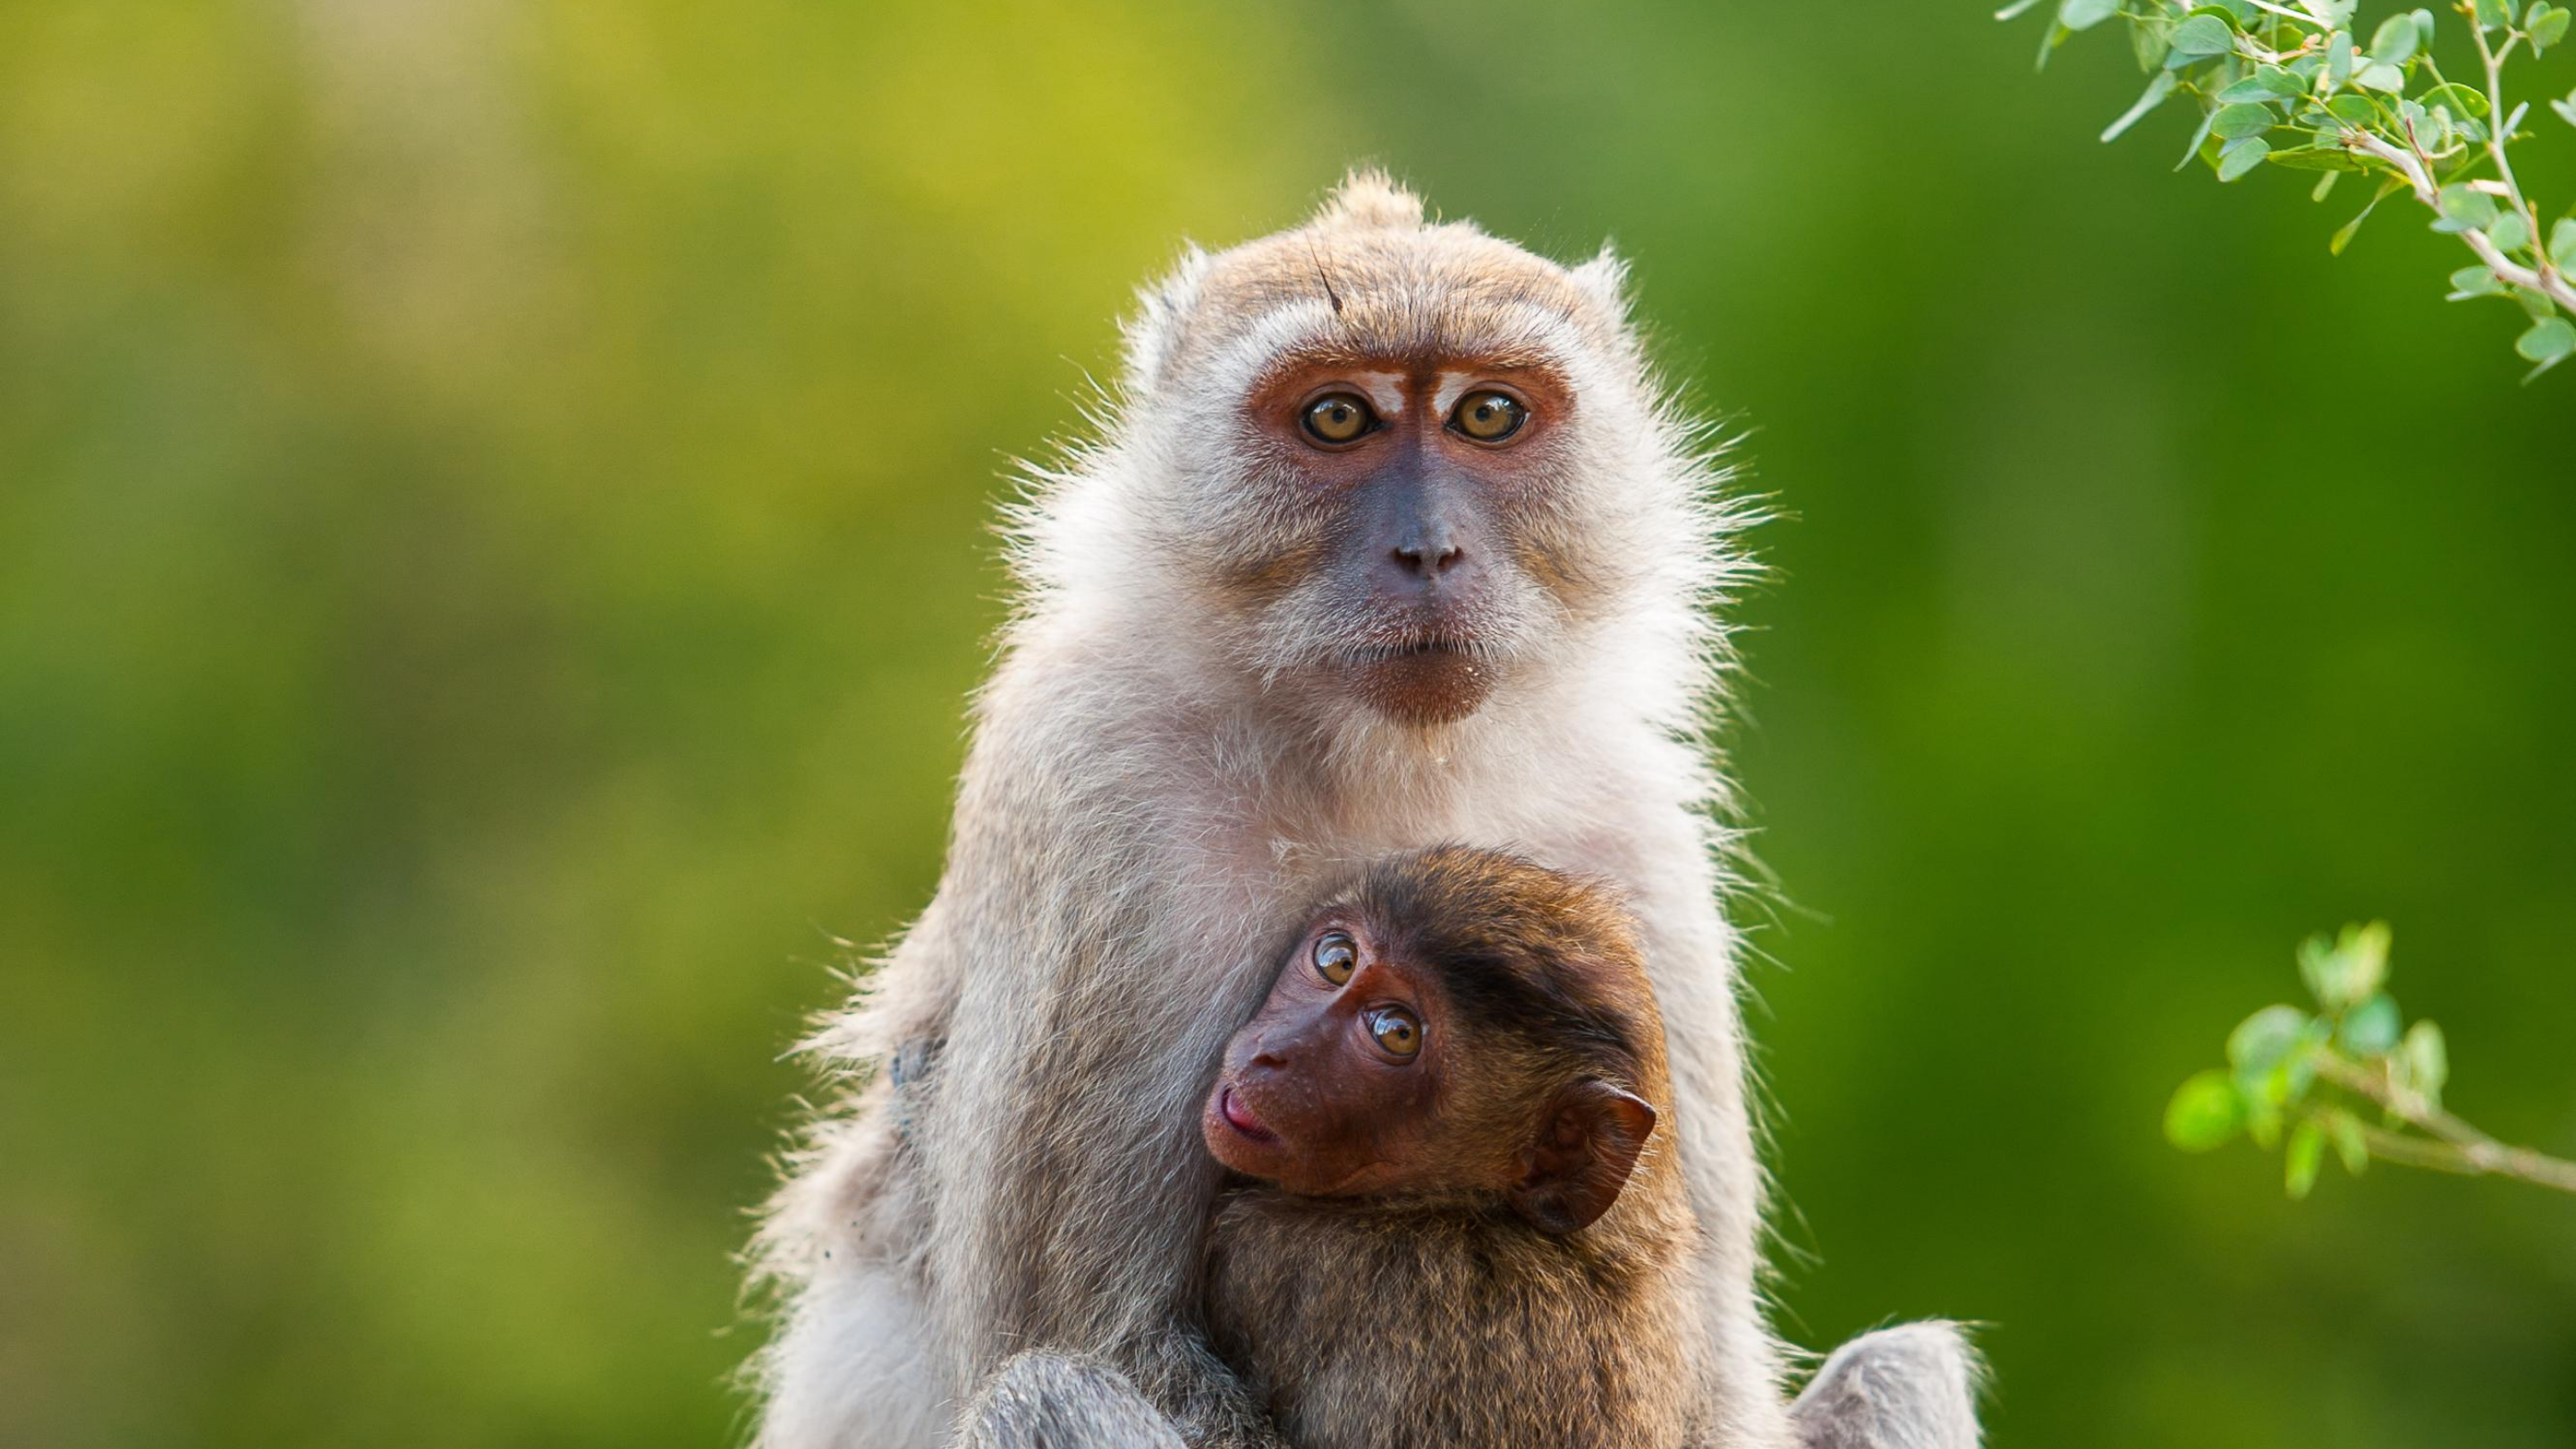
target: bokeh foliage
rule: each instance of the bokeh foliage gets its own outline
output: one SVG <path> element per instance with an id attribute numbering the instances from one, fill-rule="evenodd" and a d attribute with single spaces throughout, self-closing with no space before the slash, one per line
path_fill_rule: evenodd
<path id="1" fill-rule="evenodd" d="M 2039 80 L 1977 5 L 933 5 L 99 0 L 0 8 L 0 1444 L 709 1444 L 738 1432 L 734 1250 L 803 1074 L 776 1056 L 835 991 L 836 938 L 880 939 L 925 900 L 1000 582 L 985 533 L 1007 454 L 1039 452 L 1112 359 L 1109 319 L 1185 234 L 1220 243 L 1285 223 L 1352 158 L 1383 159 L 1459 213 L 1566 255 L 1618 238 L 1666 357 L 1706 403 L 1755 426 L 1759 480 L 1794 517 L 1757 537 L 1778 581 L 1744 610 L 1751 670 L 1733 750 L 1789 896 L 1752 977 L 1787 1195 L 1784 1324 L 1818 1346 L 1894 1314 L 1990 1321 L 1997 1445 L 2564 1445 L 2576 1432 L 2576 1235 L 2561 1201 L 2504 1185 L 2375 1174 L 2292 1206 L 2259 1156 L 2183 1162 L 2156 1135 L 2163 1097 L 2314 922 L 2387 916 L 2409 942 L 2408 1007 L 2442 1020 L 2462 1061 L 2447 1100 L 2509 1141 L 2576 1147 L 2567 916 L 2575 894 L 2576 437 L 2567 400 L 2422 289 L 2457 243 L 2391 224 L 2328 264 L 2298 186 L 2182 187 L 2149 148 L 2097 149 L 2105 101 L 2136 84 L 2118 47 L 2069 47 Z M 2531 84 L 2566 91 L 2564 51 Z"/>

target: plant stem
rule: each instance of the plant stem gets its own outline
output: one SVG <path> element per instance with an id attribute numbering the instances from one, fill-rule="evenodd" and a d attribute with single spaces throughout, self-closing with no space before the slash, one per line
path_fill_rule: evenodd
<path id="1" fill-rule="evenodd" d="M 2502 1143 L 2412 1092 L 2400 1090 L 2390 1081 L 2384 1066 L 2375 1070 L 2330 1051 L 2318 1051 L 2313 1060 L 2320 1077 L 2371 1101 L 2437 1141 L 2426 1141 L 2364 1126 L 2364 1139 L 2373 1154 L 2399 1164 L 2474 1175 L 2501 1175 L 2576 1195 L 2576 1163 Z"/>
<path id="2" fill-rule="evenodd" d="M 2547 295 L 2572 311 L 2576 311 L 2576 284 L 2554 270 L 2545 273 L 2516 264 L 2481 230 L 2469 229 L 2458 234 L 2502 281 Z M 2416 157 L 2411 153 L 2369 133 L 2348 130 L 2342 135 L 2345 147 L 2365 152 L 2398 168 L 2418 201 L 2439 213 L 2439 190 Z"/>

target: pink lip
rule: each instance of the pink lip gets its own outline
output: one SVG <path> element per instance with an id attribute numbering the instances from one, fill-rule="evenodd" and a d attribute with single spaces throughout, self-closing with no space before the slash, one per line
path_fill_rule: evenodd
<path id="1" fill-rule="evenodd" d="M 1259 1142 L 1276 1142 L 1276 1135 L 1266 1128 L 1251 1111 L 1237 1096 L 1230 1086 L 1220 1091 L 1219 1112 L 1228 1125 L 1243 1136 Z"/>

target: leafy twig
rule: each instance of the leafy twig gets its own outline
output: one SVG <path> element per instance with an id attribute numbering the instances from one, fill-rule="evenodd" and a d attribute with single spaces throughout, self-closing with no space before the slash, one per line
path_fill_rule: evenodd
<path id="1" fill-rule="evenodd" d="M 2300 970 L 2320 1008 L 2315 1014 L 2287 1004 L 2268 1007 L 2241 1022 L 2227 1041 L 2230 1068 L 2202 1072 L 2182 1083 L 2166 1113 L 2166 1135 L 2185 1150 L 2207 1151 L 2244 1132 L 2266 1148 L 2280 1141 L 2287 1127 L 2286 1182 L 2292 1197 L 2311 1190 L 2328 1144 L 2356 1176 L 2373 1157 L 2400 1165 L 2468 1175 L 2497 1175 L 2576 1194 L 2576 1163 L 2500 1142 L 2441 1107 L 2440 1095 L 2448 1076 L 2447 1049 L 2439 1028 L 2425 1020 L 2403 1030 L 2395 1002 L 2384 990 L 2390 934 L 2385 924 L 2346 927 L 2338 938 L 2313 937 L 2300 948 Z M 2376 1126 L 2353 1109 L 2360 1104 L 2376 1109 Z"/>
<path id="2" fill-rule="evenodd" d="M 2507 151 L 2528 108 L 2504 109 L 2503 68 L 2519 48 L 2537 55 L 2568 36 L 2572 12 L 2550 0 L 2533 0 L 2517 19 L 2511 0 L 2461 0 L 2453 7 L 2465 20 L 2485 75 L 2482 89 L 2446 79 L 2433 57 L 2436 15 L 2423 8 L 2386 17 L 2362 48 L 2351 29 L 2358 0 L 2218 0 L 2059 0 L 2040 58 L 2073 34 L 2116 18 L 2127 22 L 2138 61 L 2153 76 L 2145 93 L 2102 134 L 2112 140 L 2180 92 L 2195 98 L 2202 116 L 2189 151 L 2229 183 L 2265 164 L 2323 172 L 2313 194 L 2322 201 L 2343 172 L 2381 177 L 2381 196 L 2401 188 L 2434 214 L 2434 229 L 2459 235 L 2480 263 L 2452 274 L 2450 299 L 2508 296 L 2530 317 L 2515 349 L 2535 365 L 2526 382 L 2576 353 L 2576 295 L 2576 209 L 2548 226 L 2521 186 Z M 2549 108 L 2576 126 L 2576 93 Z M 2339 255 L 2370 207 L 2330 242 Z M 2028 0 L 1997 12 L 2005 20 L 2036 6 Z"/>

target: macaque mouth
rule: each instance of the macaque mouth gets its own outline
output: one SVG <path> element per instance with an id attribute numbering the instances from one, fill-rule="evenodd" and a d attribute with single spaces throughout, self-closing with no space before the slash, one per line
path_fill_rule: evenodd
<path id="1" fill-rule="evenodd" d="M 1274 1143 L 1279 1140 L 1276 1134 L 1265 1127 L 1229 1086 L 1220 1090 L 1219 1114 L 1230 1128 L 1251 1141 L 1262 1143 Z"/>
<path id="2" fill-rule="evenodd" d="M 1482 652 L 1476 644 L 1463 639 L 1434 637 L 1398 644 L 1389 644 L 1364 647 L 1356 652 L 1356 660 L 1363 664 L 1374 664 L 1411 659 L 1463 658 L 1477 656 Z"/>
<path id="3" fill-rule="evenodd" d="M 1496 652 L 1481 640 L 1454 634 L 1434 634 L 1360 647 L 1352 653 L 1351 674 L 1362 698 L 1391 718 L 1414 725 L 1435 725 L 1459 720 L 1477 711 L 1494 686 Z"/>

